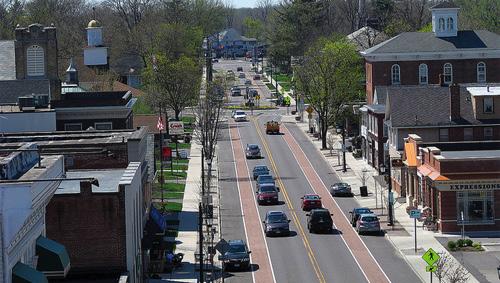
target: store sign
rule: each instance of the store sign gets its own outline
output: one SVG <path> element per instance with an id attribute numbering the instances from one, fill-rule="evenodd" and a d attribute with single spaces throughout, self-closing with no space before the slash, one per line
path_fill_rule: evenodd
<path id="1" fill-rule="evenodd" d="M 500 180 L 472 180 L 468 181 L 464 181 L 442 182 L 435 182 L 435 188 L 442 191 L 472 191 L 495 190 L 500 190 Z"/>
<path id="2" fill-rule="evenodd" d="M 169 124 L 169 134 L 172 135 L 183 135 L 184 133 L 184 125 L 182 121 L 169 121 L 168 126 Z"/>

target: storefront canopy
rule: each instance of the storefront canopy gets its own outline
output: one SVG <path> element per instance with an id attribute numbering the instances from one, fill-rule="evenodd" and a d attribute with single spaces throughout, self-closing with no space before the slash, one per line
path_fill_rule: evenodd
<path id="1" fill-rule="evenodd" d="M 69 270 L 70 268 L 70 259 L 65 247 L 59 243 L 44 237 L 40 236 L 36 242 L 36 253 L 39 257 L 38 260 L 37 269 L 43 272 L 47 277 L 52 278 L 64 278 Z"/>
<path id="2" fill-rule="evenodd" d="M 43 273 L 35 269 L 31 268 L 31 267 L 20 262 L 18 262 L 14 267 L 12 270 L 12 282 L 15 283 L 48 283 L 47 279 Z"/>

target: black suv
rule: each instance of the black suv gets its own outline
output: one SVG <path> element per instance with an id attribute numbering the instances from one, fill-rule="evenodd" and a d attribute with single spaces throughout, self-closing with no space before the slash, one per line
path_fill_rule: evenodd
<path id="1" fill-rule="evenodd" d="M 226 269 L 242 269 L 246 270 L 250 268 L 250 258 L 249 254 L 252 252 L 248 250 L 246 243 L 242 240 L 228 240 L 229 250 L 225 252 L 222 258 L 224 261 Z"/>
<path id="2" fill-rule="evenodd" d="M 332 215 L 329 211 L 328 209 L 322 208 L 320 209 L 312 209 L 309 213 L 305 214 L 308 216 L 307 222 L 309 233 L 324 231 L 324 232 L 328 232 L 332 231 L 333 225 Z"/>

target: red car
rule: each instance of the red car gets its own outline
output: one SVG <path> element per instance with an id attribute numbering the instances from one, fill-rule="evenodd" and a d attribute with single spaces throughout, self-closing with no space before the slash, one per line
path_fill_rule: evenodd
<path id="1" fill-rule="evenodd" d="M 301 196 L 302 202 L 301 206 L 303 211 L 308 211 L 312 209 L 321 208 L 322 208 L 322 205 L 321 198 L 319 195 L 315 194 L 307 194 L 302 197 Z"/>

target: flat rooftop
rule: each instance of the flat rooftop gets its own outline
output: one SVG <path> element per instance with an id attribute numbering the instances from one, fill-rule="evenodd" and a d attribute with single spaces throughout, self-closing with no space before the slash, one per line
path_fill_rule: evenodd
<path id="1" fill-rule="evenodd" d="M 489 86 L 491 87 L 483 86 L 474 86 L 472 87 L 468 87 L 466 88 L 468 92 L 469 92 L 474 96 L 500 96 L 500 86 Z"/>
<path id="2" fill-rule="evenodd" d="M 473 151 L 442 151 L 441 154 L 445 159 L 500 159 L 500 150 L 477 150 Z"/>
<path id="3" fill-rule="evenodd" d="M 119 185 L 123 175 L 127 169 L 123 169 L 101 170 L 82 170 L 66 171 L 66 178 L 96 178 L 99 183 L 99 187 L 92 185 L 92 193 L 115 193 L 119 191 Z M 80 193 L 80 180 L 74 181 L 62 181 L 59 186 L 55 193 L 56 194 L 76 194 Z"/>
<path id="4" fill-rule="evenodd" d="M 27 113 L 46 112 L 55 112 L 55 110 L 54 109 L 46 108 L 37 108 L 31 111 L 22 111 L 19 107 L 18 105 L 0 105 L 0 113 Z"/>

